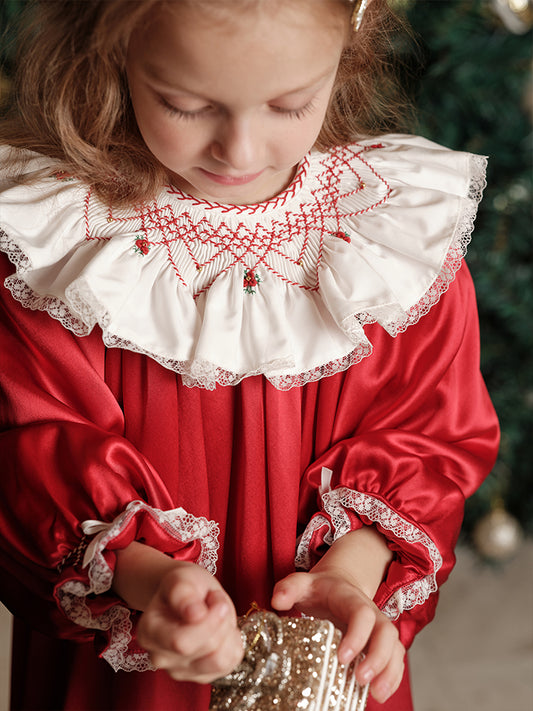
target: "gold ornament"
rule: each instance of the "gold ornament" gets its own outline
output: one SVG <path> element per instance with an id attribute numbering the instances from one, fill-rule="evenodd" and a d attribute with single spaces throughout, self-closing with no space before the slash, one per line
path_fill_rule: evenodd
<path id="1" fill-rule="evenodd" d="M 512 557 L 517 551 L 521 543 L 523 536 L 522 530 L 517 520 L 504 509 L 503 505 L 499 503 L 485 516 L 479 521 L 474 530 L 473 537 L 476 548 L 484 557 L 496 561 L 504 561 Z"/>
<path id="2" fill-rule="evenodd" d="M 493 7 L 507 29 L 516 34 L 524 34 L 533 27 L 533 0 L 492 0 Z"/>
<path id="3" fill-rule="evenodd" d="M 279 617 L 274 613 L 255 609 L 251 614 L 238 619 L 246 652 L 242 663 L 232 673 L 214 682 L 211 700 L 210 711 L 325 711 L 364 711 L 369 686 L 362 687 L 356 682 L 354 673 L 357 662 L 345 666 L 338 662 L 337 651 L 342 635 L 329 620 Z"/>

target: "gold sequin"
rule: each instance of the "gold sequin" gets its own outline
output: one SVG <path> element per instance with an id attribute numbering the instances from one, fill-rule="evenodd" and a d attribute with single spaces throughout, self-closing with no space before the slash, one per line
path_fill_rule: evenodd
<path id="1" fill-rule="evenodd" d="M 243 661 L 232 673 L 213 683 L 210 711 L 272 711 L 273 706 L 285 711 L 292 709 L 302 709 L 306 711 L 326 711 L 331 708 L 340 711 L 364 711 L 368 687 L 361 688 L 355 681 L 353 663 L 347 667 L 338 662 L 337 649 L 342 635 L 331 622 L 312 618 L 282 618 L 273 613 L 255 609 L 238 621 L 246 651 Z"/>

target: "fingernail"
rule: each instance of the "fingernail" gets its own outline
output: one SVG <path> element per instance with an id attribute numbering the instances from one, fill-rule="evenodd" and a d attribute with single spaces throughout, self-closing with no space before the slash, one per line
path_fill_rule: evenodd
<path id="1" fill-rule="evenodd" d="M 355 655 L 354 650 L 350 648 L 344 648 L 339 651 L 338 657 L 340 662 L 343 664 L 349 664 Z"/>
<path id="2" fill-rule="evenodd" d="M 226 603 L 222 603 L 218 605 L 217 613 L 220 618 L 224 618 L 228 613 L 229 609 L 229 605 Z"/>
<path id="3" fill-rule="evenodd" d="M 375 699 L 381 703 L 383 703 L 388 700 L 391 695 L 391 688 L 388 683 L 384 682 L 384 683 L 379 684 L 377 689 L 375 690 L 376 694 Z"/>
<path id="4" fill-rule="evenodd" d="M 358 675 L 364 685 L 370 682 L 374 678 L 375 674 L 374 670 L 370 668 L 368 668 Z"/>

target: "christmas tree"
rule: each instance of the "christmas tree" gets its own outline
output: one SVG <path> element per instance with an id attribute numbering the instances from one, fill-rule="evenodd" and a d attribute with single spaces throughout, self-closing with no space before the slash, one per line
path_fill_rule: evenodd
<path id="1" fill-rule="evenodd" d="M 533 93 L 531 79 L 533 10 L 530 2 L 519 0 L 415 0 L 402 3 L 418 36 L 418 53 L 410 61 L 423 65 L 415 85 L 419 133 L 448 147 L 489 156 L 487 185 L 477 218 L 474 238 L 469 250 L 468 261 L 476 286 L 480 313 L 482 348 L 482 370 L 501 422 L 502 438 L 499 459 L 490 477 L 467 505 L 465 528 L 466 532 L 499 501 L 529 532 L 533 531 L 533 449 L 531 445 L 533 434 L 533 205 L 532 147 Z"/>

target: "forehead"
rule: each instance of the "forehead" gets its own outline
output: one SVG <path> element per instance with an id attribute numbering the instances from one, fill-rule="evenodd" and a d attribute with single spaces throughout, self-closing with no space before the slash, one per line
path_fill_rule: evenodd
<path id="1" fill-rule="evenodd" d="M 243 0 L 232 2 L 219 1 L 215 9 L 212 2 L 177 2 L 161 4 L 133 34 L 128 54 L 128 62 L 140 68 L 162 84 L 183 87 L 183 82 L 214 98 L 219 90 L 237 89 L 249 91 L 259 84 L 266 92 L 287 93 L 336 68 L 345 39 L 346 17 L 339 3 L 326 0 Z"/>

